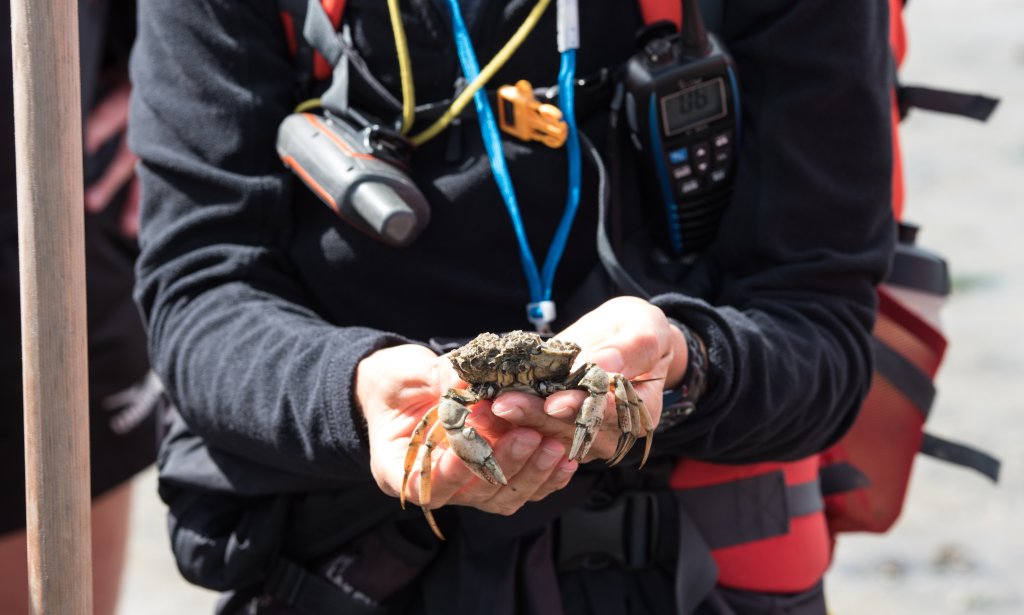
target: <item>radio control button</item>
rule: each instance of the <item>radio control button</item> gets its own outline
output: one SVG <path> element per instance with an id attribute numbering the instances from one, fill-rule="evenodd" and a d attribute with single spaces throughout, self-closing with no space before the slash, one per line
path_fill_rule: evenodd
<path id="1" fill-rule="evenodd" d="M 673 174 L 676 179 L 681 179 L 692 175 L 692 166 L 688 165 L 675 166 L 673 170 Z"/>
<path id="2" fill-rule="evenodd" d="M 693 146 L 694 152 L 694 160 L 698 162 L 703 160 L 707 160 L 709 156 L 709 147 L 706 142 L 702 142 L 697 144 Z"/>
<path id="3" fill-rule="evenodd" d="M 689 159 L 689 151 L 687 147 L 682 147 L 669 152 L 669 159 L 672 164 L 675 165 L 687 162 Z"/>
<path id="4" fill-rule="evenodd" d="M 713 141 L 714 146 L 716 149 L 727 148 L 731 143 L 731 132 L 725 132 L 714 136 Z"/>
<path id="5" fill-rule="evenodd" d="M 710 177 L 711 182 L 716 184 L 721 183 L 726 179 L 727 175 L 726 169 L 721 168 L 717 168 L 711 172 Z"/>
<path id="6" fill-rule="evenodd" d="M 700 190 L 701 186 L 701 182 L 697 179 L 692 179 L 680 183 L 679 189 L 683 195 L 689 194 Z"/>
<path id="7" fill-rule="evenodd" d="M 727 149 L 716 149 L 714 155 L 714 160 L 717 165 L 724 165 L 728 163 L 731 157 L 731 150 Z"/>
<path id="8" fill-rule="evenodd" d="M 698 162 L 696 165 L 697 170 L 701 175 L 706 174 L 709 169 L 710 165 L 709 161 L 703 160 L 705 161 Z"/>

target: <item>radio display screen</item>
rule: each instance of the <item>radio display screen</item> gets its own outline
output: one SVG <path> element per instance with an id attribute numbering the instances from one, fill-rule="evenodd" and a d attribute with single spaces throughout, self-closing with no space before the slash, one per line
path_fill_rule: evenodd
<path id="1" fill-rule="evenodd" d="M 672 136 L 689 129 L 697 125 L 717 119 L 726 115 L 724 83 L 722 78 L 717 78 L 666 96 L 661 101 L 664 131 L 666 136 Z"/>

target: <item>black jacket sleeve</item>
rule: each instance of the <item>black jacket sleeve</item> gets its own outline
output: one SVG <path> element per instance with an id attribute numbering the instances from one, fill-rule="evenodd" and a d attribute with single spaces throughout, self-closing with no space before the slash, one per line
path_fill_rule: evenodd
<path id="1" fill-rule="evenodd" d="M 875 289 L 889 267 L 895 230 L 891 209 L 892 147 L 887 3 L 880 0 L 776 0 L 726 3 L 725 37 L 739 68 L 744 107 L 742 145 L 733 201 L 722 223 L 717 241 L 701 264 L 711 281 L 706 300 L 668 293 L 652 301 L 697 331 L 707 343 L 711 363 L 710 387 L 693 416 L 670 433 L 661 444 L 685 455 L 728 463 L 796 459 L 826 448 L 850 426 L 870 382 L 872 371 L 870 335 L 876 307 Z"/>
<path id="2" fill-rule="evenodd" d="M 331 327 L 310 306 L 282 249 L 287 237 L 289 189 L 274 149 L 277 122 L 290 111 L 296 84 L 275 2 L 214 2 L 145 2 L 140 4 L 140 37 L 132 59 L 131 147 L 142 159 L 138 172 L 144 184 L 142 234 L 136 298 L 147 320 L 152 361 L 183 417 L 211 445 L 262 464 L 311 477 L 369 477 L 367 446 L 353 397 L 354 368 L 359 359 L 378 348 L 403 341 L 396 336 L 357 327 Z"/>

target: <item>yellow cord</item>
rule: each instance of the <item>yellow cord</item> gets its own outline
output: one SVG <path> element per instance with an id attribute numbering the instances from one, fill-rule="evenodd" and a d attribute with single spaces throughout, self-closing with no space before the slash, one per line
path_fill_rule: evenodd
<path id="1" fill-rule="evenodd" d="M 415 117 L 415 97 L 409 50 L 401 17 L 398 0 L 388 0 L 388 5 L 398 58 L 403 101 L 402 120 L 400 131 L 403 135 L 407 134 L 412 127 Z"/>
<path id="2" fill-rule="evenodd" d="M 302 102 L 298 104 L 294 110 L 294 113 L 301 113 L 317 108 L 321 106 L 321 98 L 313 98 Z"/>
<path id="3" fill-rule="evenodd" d="M 472 100 L 475 93 L 483 87 L 504 65 L 530 34 L 551 2 L 551 0 L 539 0 L 531 12 L 513 35 L 477 76 L 459 95 L 440 118 L 424 130 L 410 139 L 414 145 L 419 146 L 438 135 L 459 115 Z M 388 0 L 389 11 L 394 34 L 399 63 L 403 101 L 401 133 L 406 135 L 411 128 L 415 118 L 415 96 L 409 51 L 398 5 L 398 0 Z M 319 97 L 299 103 L 294 112 L 300 113 L 322 106 Z"/>
<path id="4" fill-rule="evenodd" d="M 475 93 L 484 86 L 505 63 L 524 41 L 540 19 L 551 0 L 539 0 L 535 6 L 519 28 L 503 47 L 459 96 L 453 102 L 446 112 L 428 128 L 409 139 L 414 145 L 419 146 L 433 138 L 442 131 L 459 115 L 472 99 Z"/>

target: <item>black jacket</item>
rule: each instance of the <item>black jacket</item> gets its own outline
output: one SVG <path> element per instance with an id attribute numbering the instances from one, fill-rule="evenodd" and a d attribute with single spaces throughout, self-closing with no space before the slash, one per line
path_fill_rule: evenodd
<path id="1" fill-rule="evenodd" d="M 275 1 L 187 1 L 142 3 L 138 44 L 133 59 L 132 148 L 141 155 L 144 190 L 142 248 L 136 297 L 148 320 L 152 360 L 184 418 L 165 445 L 163 484 L 167 496 L 196 488 L 248 497 L 281 519 L 278 494 L 291 492 L 289 534 L 271 547 L 310 562 L 399 511 L 394 500 L 379 493 L 369 472 L 367 443 L 352 395 L 357 361 L 379 348 L 407 341 L 523 328 L 527 292 L 512 231 L 474 123 L 463 127 L 458 161 L 445 160 L 450 138 L 440 137 L 416 151 L 411 172 L 433 207 L 430 226 L 412 247 L 398 251 L 366 237 L 339 220 L 281 165 L 274 148 L 277 125 L 301 98 Z M 673 290 L 652 300 L 670 315 L 688 324 L 706 340 L 711 360 L 711 387 L 693 417 L 655 440 L 655 458 L 691 457 L 733 463 L 800 458 L 824 448 L 848 427 L 870 380 L 874 288 L 889 264 L 894 227 L 889 205 L 892 169 L 886 3 L 855 0 L 756 0 L 727 3 L 721 35 L 738 63 L 746 125 L 735 191 L 717 240 Z M 504 145 L 533 251 L 543 253 L 557 225 L 565 199 L 565 152 L 506 139 Z M 447 18 L 431 0 L 415 0 L 403 16 L 410 40 L 418 101 L 448 98 L 459 70 Z M 578 291 L 595 269 L 596 175 L 585 165 L 582 204 L 553 287 L 560 314 L 556 330 L 596 305 Z M 641 21 L 635 0 L 583 4 L 578 75 L 625 61 Z M 355 43 L 376 75 L 398 95 L 397 67 L 385 2 L 351 0 L 345 9 Z M 518 535 L 535 530 L 567 504 L 552 498 L 538 524 L 496 517 L 461 509 L 442 509 L 443 525 L 491 535 L 487 559 L 508 561 Z M 552 9 L 495 81 L 554 84 L 558 67 Z M 533 3 L 517 0 L 483 4 L 472 33 L 479 58 L 490 58 L 518 26 Z M 452 539 L 436 557 L 449 587 L 480 582 L 487 565 L 467 563 L 478 549 L 453 528 Z M 640 227 L 641 188 L 634 182 L 623 186 L 625 235 Z M 596 112 L 581 120 L 581 128 L 602 148 L 608 113 Z M 594 483 L 622 480 L 602 466 L 578 473 L 579 491 Z"/>

